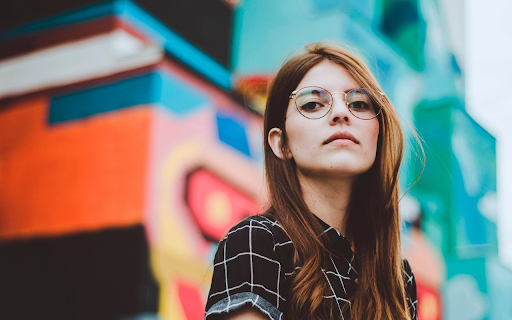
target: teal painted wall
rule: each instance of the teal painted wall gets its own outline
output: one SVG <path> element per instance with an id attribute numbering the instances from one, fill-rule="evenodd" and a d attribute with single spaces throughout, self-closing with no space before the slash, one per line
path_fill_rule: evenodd
<path id="1" fill-rule="evenodd" d="M 409 193 L 420 201 L 423 216 L 422 229 L 429 240 L 443 255 L 447 269 L 447 278 L 441 289 L 443 319 L 512 319 L 512 309 L 504 307 L 512 298 L 512 281 L 502 283 L 498 278 L 510 279 L 512 273 L 497 261 L 496 190 L 496 140 L 465 112 L 463 73 L 452 52 L 440 11 L 436 0 L 279 0 L 246 0 L 241 2 L 235 13 L 232 62 L 234 74 L 240 77 L 275 73 L 289 54 L 301 49 L 306 43 L 324 40 L 331 40 L 357 49 L 357 54 L 365 61 L 404 120 L 416 128 L 425 141 L 426 165 L 424 175 Z M 402 186 L 404 191 L 415 181 L 419 173 L 413 143 L 406 152 L 406 164 L 403 169 Z M 411 141 L 412 137 L 406 124 L 406 140 Z M 462 297 L 461 292 L 468 292 L 466 302 Z"/>

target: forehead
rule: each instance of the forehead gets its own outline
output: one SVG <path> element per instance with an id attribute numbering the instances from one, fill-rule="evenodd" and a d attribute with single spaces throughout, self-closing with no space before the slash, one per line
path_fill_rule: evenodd
<path id="1" fill-rule="evenodd" d="M 357 81 L 353 78 L 347 70 L 339 65 L 328 60 L 324 60 L 309 70 L 295 89 L 299 89 L 308 86 L 318 86 L 333 92 L 337 92 L 341 91 L 345 92 L 351 89 L 359 88 L 360 86 Z"/>

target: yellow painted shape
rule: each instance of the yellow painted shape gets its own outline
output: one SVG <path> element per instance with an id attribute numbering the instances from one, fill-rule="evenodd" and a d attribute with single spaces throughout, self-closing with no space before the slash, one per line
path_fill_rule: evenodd
<path id="1" fill-rule="evenodd" d="M 209 222 L 214 225 L 221 225 L 225 224 L 232 214 L 232 210 L 231 203 L 228 196 L 224 192 L 216 190 L 209 193 L 206 200 L 206 210 Z"/>
<path id="2" fill-rule="evenodd" d="M 160 285 L 160 291 L 159 314 L 164 320 L 187 320 L 178 295 L 177 284 L 178 279 L 192 283 L 197 283 L 200 287 L 205 286 L 207 281 L 208 288 L 213 271 L 211 266 L 206 266 L 204 262 L 193 259 L 188 259 L 180 255 L 176 255 L 171 251 L 163 249 L 159 250 L 151 248 L 150 257 L 153 268 L 159 274 L 158 281 Z"/>
<path id="3" fill-rule="evenodd" d="M 177 288 L 174 281 L 170 281 L 165 283 L 165 285 L 161 286 L 160 294 L 159 313 L 159 317 L 164 320 L 187 320 L 180 302 Z"/>
<path id="4" fill-rule="evenodd" d="M 176 213 L 180 208 L 175 201 L 179 198 L 178 192 L 183 191 L 178 189 L 179 183 L 184 184 L 184 173 L 190 169 L 200 165 L 201 157 L 201 150 L 205 147 L 196 141 L 183 143 L 172 149 L 165 160 L 159 187 L 158 201 L 157 232 L 159 236 L 150 249 L 150 256 L 152 268 L 160 285 L 160 298 L 159 313 L 163 319 L 176 320 L 186 320 L 179 298 L 176 285 L 176 279 L 184 279 L 194 283 L 203 283 L 212 278 L 212 270 L 204 262 L 197 259 L 193 253 L 193 244 L 188 242 L 189 236 L 186 235 L 187 230 L 180 224 Z M 214 200 L 213 207 L 222 206 L 222 200 Z"/>
<path id="5" fill-rule="evenodd" d="M 156 277 L 161 285 L 168 283 L 175 277 L 186 280 L 192 283 L 203 283 L 207 280 L 211 279 L 213 273 L 211 265 L 206 265 L 203 261 L 177 254 L 170 250 L 163 248 L 150 248 L 150 254 L 151 264 L 157 275 Z"/>
<path id="6" fill-rule="evenodd" d="M 176 183 L 184 183 L 184 181 L 179 181 L 185 171 L 191 164 L 196 162 L 201 152 L 201 145 L 196 142 L 189 142 L 180 145 L 171 151 L 168 158 L 164 162 L 163 175 L 160 182 L 159 195 L 159 212 L 158 219 L 160 238 L 163 243 L 159 244 L 177 255 L 189 256 L 193 249 L 190 243 L 184 240 L 188 238 L 183 227 L 172 218 L 176 216 L 174 213 L 178 210 L 175 201 L 177 196 Z"/>

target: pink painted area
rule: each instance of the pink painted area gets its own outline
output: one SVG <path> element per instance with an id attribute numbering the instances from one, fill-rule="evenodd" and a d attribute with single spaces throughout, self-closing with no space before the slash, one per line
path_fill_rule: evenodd
<path id="1" fill-rule="evenodd" d="M 163 305 L 181 304 L 186 319 L 202 319 L 204 315 L 204 295 L 195 284 L 176 279 L 205 279 L 205 274 L 211 271 L 212 256 L 215 246 L 211 239 L 218 240 L 231 227 L 247 215 L 262 212 L 267 199 L 263 180 L 261 138 L 262 118 L 235 102 L 223 91 L 169 61 L 157 65 L 157 71 L 170 73 L 184 85 L 192 87 L 192 91 L 199 91 L 207 97 L 208 104 L 200 106 L 184 115 L 177 116 L 163 107 L 154 104 L 151 110 L 146 185 L 144 222 L 154 258 L 153 270 L 162 279 L 174 279 L 169 283 L 161 283 L 172 291 L 178 289 L 179 301 L 162 301 Z M 244 125 L 253 158 L 219 140 L 217 117 L 219 111 L 236 119 Z M 189 269 L 196 263 L 202 263 L 194 273 Z M 174 230 L 177 234 L 169 234 L 169 230 Z M 189 176 L 194 178 L 187 184 Z M 166 262 L 162 266 L 159 261 Z"/>
<path id="2" fill-rule="evenodd" d="M 433 289 L 425 286 L 420 283 L 417 283 L 417 295 L 418 301 L 416 306 L 418 310 L 418 318 L 421 320 L 437 320 L 441 319 L 442 307 L 439 291 Z"/>
<path id="3" fill-rule="evenodd" d="M 161 234 L 159 215 L 161 211 L 162 196 L 170 206 L 173 215 L 172 219 L 186 230 L 190 230 L 185 241 L 198 249 L 194 252 L 200 257 L 205 255 L 211 245 L 193 231 L 196 227 L 195 223 L 189 214 L 189 210 L 184 202 L 185 184 L 186 174 L 199 166 L 199 157 L 191 161 L 181 164 L 181 168 L 176 168 L 180 174 L 172 181 L 162 181 L 166 178 L 162 173 L 167 164 L 168 159 L 181 147 L 194 144 L 209 145 L 215 140 L 211 133 L 215 127 L 213 109 L 206 107 L 188 117 L 178 119 L 173 117 L 171 113 L 161 108 L 153 109 L 151 130 L 150 137 L 149 164 L 145 221 L 150 243 L 160 244 Z M 175 194 L 163 194 L 162 184 L 171 184 Z"/>
<path id="4" fill-rule="evenodd" d="M 177 281 L 178 294 L 183 310 L 187 320 L 199 320 L 203 319 L 204 315 L 204 309 L 205 303 L 198 286 L 182 280 Z"/>
<path id="5" fill-rule="evenodd" d="M 187 203 L 190 207 L 190 210 L 195 219 L 197 224 L 203 233 L 215 241 L 220 241 L 230 228 L 245 217 L 258 213 L 259 207 L 252 199 L 210 172 L 204 169 L 200 169 L 192 173 L 188 179 L 186 197 Z M 220 213 L 220 217 L 216 216 L 211 203 L 215 197 L 219 198 L 221 208 L 227 209 Z"/>
<path id="6" fill-rule="evenodd" d="M 261 116 L 252 114 L 232 100 L 225 92 L 192 74 L 171 62 L 167 61 L 159 65 L 158 70 L 171 73 L 174 78 L 180 79 L 183 84 L 188 85 L 208 96 L 211 105 L 205 105 L 190 113 L 186 117 L 175 118 L 172 113 L 157 107 L 152 110 L 152 120 L 150 138 L 149 156 L 146 198 L 146 208 L 145 219 L 150 243 L 159 244 L 162 236 L 158 214 L 163 197 L 168 197 L 166 201 L 172 206 L 172 220 L 188 231 L 186 242 L 196 249 L 194 253 L 200 259 L 207 259 L 211 250 L 211 244 L 203 238 L 185 201 L 185 187 L 186 175 L 200 167 L 207 169 L 243 194 L 247 195 L 259 204 L 260 212 L 266 200 L 261 162 L 251 160 L 237 150 L 218 140 L 216 113 L 219 110 L 230 113 L 247 124 L 248 139 L 252 149 L 257 149 L 260 142 L 257 137 L 262 121 Z M 162 171 L 166 163 L 178 149 L 187 147 L 187 145 L 199 145 L 201 150 L 198 156 L 182 164 L 179 170 L 180 174 L 172 181 L 163 181 Z M 162 182 L 172 184 L 173 195 L 163 195 L 160 190 Z"/>
<path id="7" fill-rule="evenodd" d="M 247 137 L 250 149 L 252 154 L 254 155 L 255 161 L 259 163 L 261 167 L 261 173 L 263 176 L 263 161 L 264 157 L 263 150 L 264 143 L 263 130 L 263 123 L 262 119 L 256 119 L 252 121 L 249 121 L 246 130 Z"/>
<path id="8" fill-rule="evenodd" d="M 211 244 L 203 238 L 185 200 L 186 175 L 199 168 L 205 168 L 217 176 L 242 194 L 246 194 L 258 205 L 258 209 L 251 212 L 261 212 L 266 202 L 264 183 L 260 165 L 251 161 L 244 155 L 218 140 L 215 118 L 215 109 L 211 107 L 205 107 L 187 117 L 178 119 L 173 117 L 171 113 L 159 108 L 153 111 L 147 196 L 145 219 L 149 237 L 152 243 L 159 243 L 162 235 L 160 234 L 159 207 L 163 197 L 167 197 L 166 201 L 172 206 L 172 219 L 186 230 L 191 231 L 186 233 L 186 242 L 196 248 L 195 253 L 199 259 L 205 259 L 209 254 Z M 179 149 L 188 145 L 200 145 L 200 154 L 184 163 L 180 164 L 179 173 L 175 180 L 162 182 L 163 177 L 162 172 L 167 160 Z M 170 183 L 175 193 L 171 195 L 162 194 L 161 183 Z"/>

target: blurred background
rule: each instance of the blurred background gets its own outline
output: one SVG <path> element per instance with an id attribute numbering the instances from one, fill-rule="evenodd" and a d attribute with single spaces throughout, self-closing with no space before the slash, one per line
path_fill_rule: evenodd
<path id="1" fill-rule="evenodd" d="M 233 224 L 245 217 L 262 211 L 267 203 L 263 176 L 262 121 L 268 80 L 291 52 L 307 43 L 328 39 L 357 49 L 357 54 L 366 62 L 405 121 L 415 128 L 423 139 L 426 156 L 425 171 L 416 185 L 422 166 L 409 127 L 405 126 L 408 149 L 402 175 L 402 191 L 411 190 L 402 198 L 403 253 L 413 266 L 418 288 L 418 309 L 421 320 L 512 320 L 512 168 L 512 133 L 510 108 L 512 63 L 510 56 L 512 2 L 505 0 L 135 0 L 94 1 L 90 0 L 19 0 L 2 4 L 0 12 L 0 319 L 149 319 L 195 320 L 203 318 L 216 244 Z"/>

